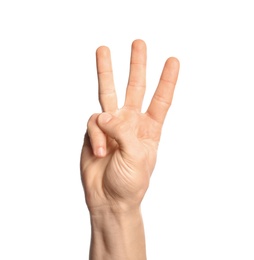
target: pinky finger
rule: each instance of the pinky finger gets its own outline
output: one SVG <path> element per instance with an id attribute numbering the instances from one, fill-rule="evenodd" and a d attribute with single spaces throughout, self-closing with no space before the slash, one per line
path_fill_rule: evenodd
<path id="1" fill-rule="evenodd" d="M 102 131 L 97 124 L 97 118 L 99 114 L 95 114 L 90 117 L 90 118 L 87 125 L 87 131 L 92 149 L 93 150 L 93 154 L 97 157 L 104 157 L 106 154 L 106 137 L 104 133 Z"/>

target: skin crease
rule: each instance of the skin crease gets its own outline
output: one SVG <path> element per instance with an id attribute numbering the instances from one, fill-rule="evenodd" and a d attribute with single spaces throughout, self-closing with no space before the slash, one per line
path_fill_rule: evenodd
<path id="1" fill-rule="evenodd" d="M 82 184 L 84 188 L 86 203 L 91 216 L 92 232 L 90 259 L 147 259 L 144 252 L 136 251 L 136 256 L 126 256 L 128 252 L 128 243 L 123 243 L 122 251 L 126 258 L 121 254 L 121 243 L 116 250 L 111 245 L 107 246 L 105 236 L 110 242 L 111 238 L 100 222 L 108 220 L 103 219 L 105 215 L 110 214 L 111 218 L 118 220 L 114 223 L 129 223 L 128 228 L 132 225 L 132 217 L 128 218 L 121 216 L 127 216 L 130 211 L 142 221 L 140 210 L 140 205 L 148 187 L 151 175 L 155 166 L 158 146 L 165 117 L 171 104 L 179 70 L 179 61 L 175 58 L 170 58 L 166 60 L 158 85 L 150 104 L 145 113 L 140 113 L 146 85 L 146 43 L 141 40 L 135 40 L 132 44 L 131 52 L 130 71 L 126 92 L 125 102 L 122 108 L 118 108 L 117 99 L 114 84 L 110 52 L 108 47 L 102 46 L 97 49 L 96 56 L 99 90 L 99 100 L 102 109 L 102 113 L 92 115 L 89 120 L 82 150 L 80 163 Z M 97 239 L 93 236 L 96 225 L 102 234 L 103 232 L 104 240 Z M 135 237 L 135 231 L 126 231 L 126 241 L 133 241 L 127 237 Z M 105 250 L 103 258 L 98 253 L 99 248 Z M 114 234 L 121 234 L 121 228 L 116 227 Z M 143 230 L 139 234 L 139 239 L 144 240 Z M 141 251 L 145 251 L 143 242 Z M 104 248 L 100 243 L 104 244 Z"/>

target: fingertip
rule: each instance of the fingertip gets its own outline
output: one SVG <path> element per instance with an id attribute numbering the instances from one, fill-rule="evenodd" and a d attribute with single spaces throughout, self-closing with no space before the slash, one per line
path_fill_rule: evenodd
<path id="1" fill-rule="evenodd" d="M 111 114 L 107 113 L 101 113 L 98 117 L 98 123 L 102 125 L 106 124 L 107 123 L 111 120 L 113 116 Z"/>
<path id="2" fill-rule="evenodd" d="M 171 57 L 167 59 L 166 64 L 170 64 L 168 65 L 172 66 L 176 68 L 179 68 L 180 64 L 180 60 L 179 62 L 178 58 L 174 57 Z"/>
<path id="3" fill-rule="evenodd" d="M 108 57 L 110 54 L 110 49 L 106 46 L 101 46 L 99 47 L 98 47 L 96 51 L 96 55 L 102 57 Z"/>
<path id="4" fill-rule="evenodd" d="M 141 50 L 145 48 L 146 48 L 146 44 L 144 40 L 140 39 L 137 39 L 133 41 L 132 44 L 132 48 L 136 49 L 137 50 Z"/>
<path id="5" fill-rule="evenodd" d="M 94 151 L 94 155 L 97 157 L 104 157 L 106 154 L 106 149 L 103 147 L 99 147 Z"/>

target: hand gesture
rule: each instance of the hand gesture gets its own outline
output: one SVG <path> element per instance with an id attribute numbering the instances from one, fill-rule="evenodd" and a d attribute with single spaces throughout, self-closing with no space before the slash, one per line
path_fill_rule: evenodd
<path id="1" fill-rule="evenodd" d="M 87 205 L 91 213 L 95 213 L 98 211 L 110 210 L 123 212 L 134 208 L 138 208 L 149 185 L 149 181 L 156 162 L 156 156 L 162 128 L 167 112 L 171 104 L 179 70 L 179 61 L 175 58 L 170 58 L 166 60 L 159 82 L 152 99 L 145 113 L 140 112 L 146 87 L 146 44 L 141 40 L 135 40 L 132 44 L 129 79 L 126 91 L 126 96 L 124 104 L 122 108 L 118 108 L 117 99 L 114 84 L 112 67 L 110 54 L 110 50 L 104 46 L 98 48 L 96 52 L 96 56 L 99 91 L 99 100 L 102 109 L 102 113 L 92 115 L 89 119 L 81 156 L 81 174 Z"/>

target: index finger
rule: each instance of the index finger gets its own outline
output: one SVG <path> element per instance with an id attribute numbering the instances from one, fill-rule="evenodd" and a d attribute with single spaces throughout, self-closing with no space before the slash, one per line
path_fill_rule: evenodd
<path id="1" fill-rule="evenodd" d="M 175 58 L 169 58 L 165 63 L 159 82 L 159 83 L 148 108 L 146 113 L 153 119 L 158 122 L 162 124 L 166 116 L 168 110 L 171 105 L 173 97 L 174 91 L 178 76 L 179 70 L 179 61 Z"/>
<path id="2" fill-rule="evenodd" d="M 117 109 L 117 98 L 115 90 L 111 60 L 111 57 L 109 48 L 105 46 L 102 46 L 97 49 L 96 53 L 97 75 L 98 73 L 99 94 L 99 101 L 102 108 L 102 111 L 113 111 Z"/>

